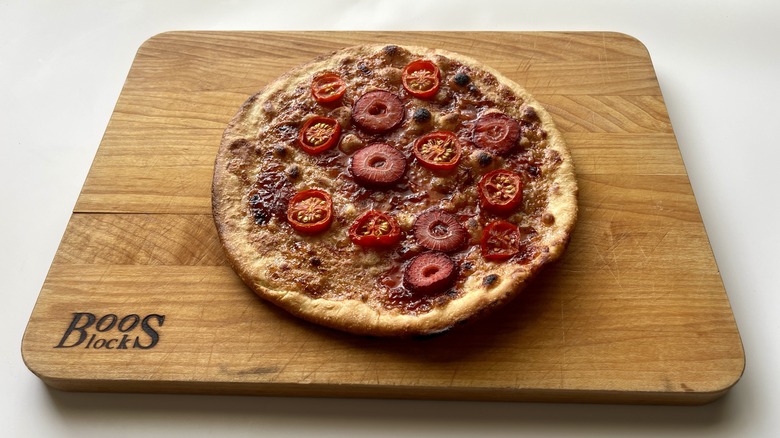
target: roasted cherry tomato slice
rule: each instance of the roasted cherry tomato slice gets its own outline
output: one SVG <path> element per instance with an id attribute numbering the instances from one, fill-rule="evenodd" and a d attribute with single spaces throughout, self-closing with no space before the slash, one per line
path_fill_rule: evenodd
<path id="1" fill-rule="evenodd" d="M 461 157 L 461 147 L 457 138 L 452 132 L 442 131 L 437 131 L 425 135 L 419 138 L 415 141 L 413 153 L 419 162 L 426 168 L 437 170 L 448 170 L 456 167 Z"/>
<path id="2" fill-rule="evenodd" d="M 472 138 L 475 143 L 478 147 L 488 149 L 500 154 L 510 151 L 520 138 L 521 132 L 520 124 L 514 118 L 502 113 L 494 112 L 483 115 L 479 118 L 474 127 Z"/>
<path id="3" fill-rule="evenodd" d="M 338 122 L 334 119 L 321 116 L 314 116 L 306 122 L 300 131 L 298 140 L 301 147 L 305 152 L 313 155 L 321 153 L 331 148 L 338 142 L 341 132 L 341 128 Z"/>
<path id="4" fill-rule="evenodd" d="M 427 99 L 433 97 L 440 87 L 440 72 L 438 67 L 432 62 L 428 60 L 416 60 L 407 65 L 402 72 L 402 82 L 403 86 L 410 94 L 421 99 Z"/>
<path id="5" fill-rule="evenodd" d="M 485 174 L 480 180 L 478 185 L 480 204 L 482 208 L 497 214 L 507 214 L 515 210 L 522 202 L 523 197 L 522 195 L 523 183 L 520 175 L 511 171 L 502 169 L 498 169 Z"/>
<path id="6" fill-rule="evenodd" d="M 349 228 L 349 235 L 351 240 L 356 244 L 363 246 L 371 247 L 392 246 L 399 242 L 401 237 L 401 231 L 397 221 L 391 216 L 376 210 L 369 210 L 357 219 Z"/>
<path id="7" fill-rule="evenodd" d="M 317 189 L 309 189 L 298 193 L 292 197 L 288 205 L 287 214 L 288 221 L 293 228 L 302 233 L 317 233 L 325 230 L 330 226 L 332 219 L 332 201 L 331 197 L 327 192 Z"/>
<path id="8" fill-rule="evenodd" d="M 508 259 L 519 252 L 520 240 L 521 236 L 517 226 L 506 221 L 499 220 L 490 223 L 485 227 L 481 241 L 481 249 L 483 257 L 487 260 L 492 261 L 499 261 Z"/>
<path id="9" fill-rule="evenodd" d="M 313 78 L 311 85 L 311 91 L 313 96 L 318 103 L 330 103 L 341 99 L 346 91 L 346 83 L 340 76 L 334 73 L 326 73 Z"/>

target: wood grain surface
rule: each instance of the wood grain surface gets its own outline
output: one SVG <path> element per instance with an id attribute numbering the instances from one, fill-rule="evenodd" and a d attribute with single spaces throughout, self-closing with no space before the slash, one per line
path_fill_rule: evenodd
<path id="1" fill-rule="evenodd" d="M 618 33 L 374 32 L 171 32 L 152 37 L 139 49 L 24 335 L 22 353 L 29 368 L 52 387 L 69 390 L 218 393 L 282 395 L 695 404 L 717 399 L 738 381 L 745 365 L 741 341 L 706 235 L 647 49 L 637 40 Z M 440 47 L 475 57 L 526 87 L 550 111 L 572 150 L 580 186 L 580 218 L 566 254 L 513 303 L 486 319 L 438 337 L 400 340 L 352 336 L 304 323 L 254 297 L 227 265 L 210 214 L 210 188 L 214 159 L 224 126 L 245 99 L 291 67 L 338 48 L 369 42 Z"/>

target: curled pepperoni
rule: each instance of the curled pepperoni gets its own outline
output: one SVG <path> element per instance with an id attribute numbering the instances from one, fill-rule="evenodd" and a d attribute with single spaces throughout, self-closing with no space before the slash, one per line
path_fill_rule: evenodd
<path id="1" fill-rule="evenodd" d="M 472 136 L 473 140 L 478 147 L 490 150 L 496 153 L 501 154 L 510 151 L 520 138 L 521 132 L 521 126 L 515 119 L 503 113 L 493 112 L 481 116 L 477 121 L 474 128 Z"/>
<path id="2" fill-rule="evenodd" d="M 360 97 L 354 104 L 352 117 L 355 123 L 363 130 L 370 133 L 379 133 L 387 131 L 397 126 L 403 120 L 404 114 L 404 109 L 402 100 L 396 95 L 386 91 L 380 90 L 376 90 L 367 93 Z"/>
<path id="3" fill-rule="evenodd" d="M 450 288 L 454 283 L 457 276 L 457 272 L 455 262 L 448 256 L 440 252 L 430 251 L 419 255 L 412 259 L 405 269 L 403 281 L 405 286 L 414 293 L 423 294 L 430 294 L 442 292 Z"/>
<path id="4" fill-rule="evenodd" d="M 441 210 L 433 210 L 421 214 L 415 221 L 413 225 L 413 230 L 415 238 L 420 244 L 426 248 L 433 250 L 447 252 L 453 251 L 459 249 L 466 241 L 468 237 L 468 232 L 455 216 Z"/>
<path id="5" fill-rule="evenodd" d="M 349 167 L 350 172 L 358 183 L 364 186 L 373 187 L 386 187 L 392 185 L 403 177 L 406 166 L 406 160 L 404 156 L 401 152 L 389 145 L 382 143 L 377 143 L 367 146 L 354 154 Z"/>

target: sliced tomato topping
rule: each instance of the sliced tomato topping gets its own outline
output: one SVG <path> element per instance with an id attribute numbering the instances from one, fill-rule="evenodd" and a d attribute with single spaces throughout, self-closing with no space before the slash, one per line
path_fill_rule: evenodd
<path id="1" fill-rule="evenodd" d="M 437 170 L 448 170 L 456 167 L 461 157 L 461 147 L 457 138 L 454 133 L 446 131 L 437 131 L 425 135 L 419 138 L 415 142 L 413 152 L 418 161 L 426 168 Z"/>
<path id="2" fill-rule="evenodd" d="M 426 60 L 416 60 L 407 65 L 402 72 L 402 82 L 403 86 L 410 94 L 421 99 L 427 99 L 433 97 L 440 87 L 440 72 L 438 67 L 432 61 Z"/>
<path id="3" fill-rule="evenodd" d="M 338 142 L 341 132 L 341 128 L 338 122 L 334 119 L 328 117 L 318 116 L 314 116 L 306 122 L 300 131 L 298 140 L 301 147 L 305 152 L 313 155 L 321 153 L 331 148 Z"/>
<path id="4" fill-rule="evenodd" d="M 349 235 L 351 240 L 356 244 L 363 246 L 371 247 L 392 246 L 399 242 L 401 237 L 401 231 L 398 223 L 391 215 L 375 210 L 369 210 L 353 222 L 349 229 Z"/>
<path id="5" fill-rule="evenodd" d="M 520 138 L 521 132 L 521 126 L 515 119 L 503 113 L 493 112 L 481 116 L 477 121 L 474 128 L 472 136 L 473 140 L 478 147 L 488 149 L 500 154 L 505 153 L 511 150 Z"/>
<path id="6" fill-rule="evenodd" d="M 457 275 L 457 271 L 455 263 L 448 255 L 435 251 L 431 251 L 419 255 L 412 259 L 406 267 L 404 271 L 403 284 L 410 290 L 415 293 L 424 294 L 431 294 L 445 291 L 453 285 Z"/>
<path id="7" fill-rule="evenodd" d="M 413 225 L 413 230 L 415 238 L 421 245 L 429 249 L 446 252 L 457 250 L 465 243 L 468 238 L 468 232 L 464 226 L 459 222 L 456 216 L 441 210 L 434 210 L 423 213 L 417 217 Z"/>
<path id="8" fill-rule="evenodd" d="M 403 177 L 406 167 L 406 160 L 404 156 L 401 152 L 389 145 L 381 143 L 376 143 L 367 146 L 354 154 L 349 167 L 350 172 L 358 183 L 364 186 L 373 187 L 386 187 L 392 185 Z"/>
<path id="9" fill-rule="evenodd" d="M 370 133 L 379 133 L 387 131 L 397 126 L 403 120 L 404 114 L 404 108 L 402 100 L 396 95 L 387 91 L 379 90 L 375 90 L 367 93 L 360 97 L 355 103 L 353 107 L 352 117 L 356 124 L 363 130 Z"/>
<path id="10" fill-rule="evenodd" d="M 311 91 L 313 96 L 318 103 L 330 103 L 341 99 L 346 91 L 346 83 L 340 76 L 334 73 L 326 73 L 318 76 L 313 79 L 311 85 Z"/>
<path id="11" fill-rule="evenodd" d="M 523 196 L 522 192 L 523 186 L 522 180 L 520 175 L 511 171 L 502 169 L 498 169 L 487 173 L 480 180 L 478 186 L 478 191 L 480 202 L 482 208 L 497 214 L 507 214 L 515 210 L 522 202 Z"/>
<path id="12" fill-rule="evenodd" d="M 317 189 L 310 189 L 299 192 L 293 196 L 288 205 L 287 214 L 288 221 L 293 228 L 298 231 L 304 233 L 317 233 L 325 230 L 330 226 L 332 219 L 332 201 L 331 197 L 327 192 Z"/>
<path id="13" fill-rule="evenodd" d="M 502 220 L 498 220 L 490 223 L 485 227 L 481 241 L 481 249 L 483 257 L 487 260 L 492 261 L 501 261 L 509 258 L 519 252 L 520 242 L 521 237 L 518 228 L 513 224 Z"/>

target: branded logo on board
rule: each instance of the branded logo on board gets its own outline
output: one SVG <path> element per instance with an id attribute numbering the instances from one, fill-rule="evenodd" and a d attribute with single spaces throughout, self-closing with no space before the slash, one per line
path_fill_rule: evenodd
<path id="1" fill-rule="evenodd" d="M 54 348 L 75 348 L 117 350 L 138 349 L 151 349 L 161 340 L 159 330 L 165 320 L 165 315 L 151 314 L 142 317 L 137 314 L 131 314 L 121 317 L 115 314 L 107 314 L 100 316 L 87 312 L 74 313 L 70 325 L 65 331 L 61 340 Z"/>

